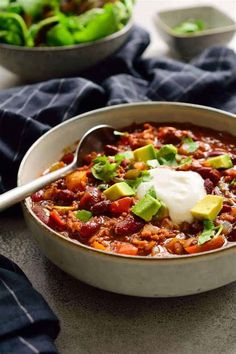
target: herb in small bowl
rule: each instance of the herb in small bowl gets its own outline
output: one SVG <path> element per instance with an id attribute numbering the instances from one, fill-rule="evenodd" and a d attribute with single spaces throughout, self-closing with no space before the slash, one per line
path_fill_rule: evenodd
<path id="1" fill-rule="evenodd" d="M 200 19 L 189 19 L 187 20 L 182 22 L 173 28 L 173 30 L 175 33 L 183 35 L 188 34 L 194 34 L 203 31 L 206 27 L 206 25 L 204 21 Z"/>

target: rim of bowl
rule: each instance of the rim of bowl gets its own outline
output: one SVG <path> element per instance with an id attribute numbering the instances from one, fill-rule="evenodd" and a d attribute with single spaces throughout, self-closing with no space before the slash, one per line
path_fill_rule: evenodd
<path id="1" fill-rule="evenodd" d="M 154 261 L 159 262 L 167 261 L 165 262 L 175 261 L 179 262 L 194 258 L 194 259 L 199 258 L 208 257 L 224 253 L 235 248 L 236 251 L 236 242 L 234 242 L 218 249 L 200 253 L 183 255 L 176 255 L 156 257 L 138 256 L 134 256 L 111 253 L 93 248 L 70 238 L 67 238 L 43 223 L 33 212 L 30 203 L 30 196 L 20 203 L 30 218 L 32 216 L 33 221 L 38 224 L 54 237 L 72 247 L 79 248 L 84 251 L 88 251 L 94 253 L 107 257 L 115 257 L 116 259 L 123 258 L 131 260 L 136 260 L 154 262 Z M 38 144 L 54 131 L 62 129 L 65 125 L 77 120 L 84 119 L 89 119 L 90 117 L 94 117 L 94 114 L 102 112 L 122 109 L 128 106 L 130 107 L 153 106 L 159 105 L 166 106 L 175 106 L 193 108 L 205 111 L 210 111 L 225 115 L 234 119 L 236 119 L 236 115 L 222 110 L 201 105 L 177 102 L 171 102 L 154 101 L 150 102 L 140 102 L 116 105 L 114 106 L 106 107 L 91 111 L 74 117 L 54 127 L 37 139 L 27 151 L 22 160 L 18 171 L 17 180 L 17 185 L 21 187 L 21 174 L 24 168 L 25 163 L 28 157 Z"/>
<path id="2" fill-rule="evenodd" d="M 163 30 L 173 37 L 186 39 L 203 37 L 209 35 L 222 33 L 226 33 L 232 31 L 236 31 L 236 23 L 233 18 L 232 18 L 222 11 L 217 8 L 217 7 L 209 5 L 209 6 L 205 5 L 207 6 L 195 6 L 178 9 L 177 8 L 172 10 L 160 11 L 156 14 L 156 19 L 158 23 Z M 171 13 L 176 11 L 194 9 L 200 8 L 198 7 L 205 8 L 210 8 L 216 11 L 217 11 L 228 19 L 229 19 L 234 23 L 230 25 L 219 25 L 219 26 L 215 28 L 211 28 L 203 30 L 202 31 L 190 34 L 178 34 L 162 19 L 160 15 L 167 12 Z"/>
<path id="3" fill-rule="evenodd" d="M 53 52 L 71 50 L 96 46 L 98 44 L 105 43 L 120 37 L 121 36 L 128 32 L 132 29 L 134 23 L 133 21 L 133 17 L 131 16 L 130 18 L 123 28 L 111 34 L 97 40 L 79 44 L 65 46 L 37 47 L 29 47 L 12 45 L 8 44 L 0 43 L 0 48 L 15 51 L 36 52 Z"/>

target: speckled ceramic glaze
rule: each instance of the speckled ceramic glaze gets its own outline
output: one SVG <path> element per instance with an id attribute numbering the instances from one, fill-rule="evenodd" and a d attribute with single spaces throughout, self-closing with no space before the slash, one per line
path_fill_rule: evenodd
<path id="1" fill-rule="evenodd" d="M 132 20 L 124 27 L 124 28 L 117 32 L 104 38 L 94 42 L 77 45 L 60 47 L 41 47 L 31 48 L 0 44 L 0 65 L 18 75 L 24 80 L 32 82 L 40 81 L 54 78 L 75 76 L 83 71 L 88 69 L 102 61 L 111 55 L 121 47 L 125 43 L 129 36 L 132 26 Z"/>
<path id="2" fill-rule="evenodd" d="M 138 296 L 155 297 L 171 297 L 199 293 L 225 285 L 236 280 L 236 244 L 233 243 L 225 248 L 193 256 L 187 255 L 168 258 L 155 258 L 135 257 L 106 253 L 102 251 L 96 250 L 64 237 L 48 228 L 31 211 L 30 198 L 23 203 L 23 208 L 26 221 L 32 233 L 43 253 L 55 264 L 69 274 L 93 286 L 118 293 Z M 205 107 L 185 104 L 150 102 L 117 106 L 98 110 L 74 118 L 58 126 L 40 138 L 30 149 L 25 156 L 20 167 L 18 177 L 18 185 L 24 184 L 40 175 L 44 169 L 60 158 L 63 148 L 77 140 L 90 128 L 95 125 L 104 123 L 110 124 L 119 129 L 134 122 L 140 123 L 146 121 L 161 122 L 189 122 L 222 131 L 226 131 L 236 135 L 236 120 L 234 115 Z"/>

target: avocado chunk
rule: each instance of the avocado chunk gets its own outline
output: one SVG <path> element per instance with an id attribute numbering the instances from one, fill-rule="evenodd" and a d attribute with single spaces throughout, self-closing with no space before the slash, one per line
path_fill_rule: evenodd
<path id="1" fill-rule="evenodd" d="M 116 183 L 104 191 L 103 193 L 109 200 L 113 201 L 126 196 L 131 196 L 135 194 L 133 190 L 127 183 L 123 182 L 118 182 L 120 183 Z"/>
<path id="2" fill-rule="evenodd" d="M 231 168 L 233 165 L 231 158 L 229 154 L 223 154 L 225 155 L 221 155 L 207 159 L 207 164 L 208 164 L 212 167 L 216 169 L 225 168 Z"/>
<path id="3" fill-rule="evenodd" d="M 156 214 L 155 219 L 160 220 L 164 219 L 164 218 L 169 216 L 169 211 L 166 205 L 163 201 L 160 200 L 161 206 L 159 210 L 158 211 L 157 216 Z"/>
<path id="4" fill-rule="evenodd" d="M 131 209 L 133 213 L 141 218 L 146 221 L 151 221 L 152 217 L 157 214 L 158 210 L 160 209 L 161 205 L 160 201 L 159 201 L 151 196 L 150 194 L 146 194 L 142 199 L 135 204 L 136 205 Z"/>
<path id="5" fill-rule="evenodd" d="M 222 208 L 223 202 L 223 197 L 214 195 L 206 195 L 204 198 L 197 202 L 193 208 L 192 208 L 191 212 L 193 216 L 194 217 L 201 220 L 204 219 L 213 220 L 215 219 Z"/>
<path id="6" fill-rule="evenodd" d="M 176 155 L 177 153 L 177 149 L 174 145 L 170 144 L 165 144 L 167 145 L 163 145 L 160 149 L 160 150 L 157 151 L 156 155 L 157 159 L 165 157 L 171 154 Z"/>
<path id="7" fill-rule="evenodd" d="M 149 160 L 155 159 L 156 157 L 156 153 L 153 145 L 151 144 L 144 146 L 133 151 L 134 157 L 135 160 L 141 162 L 145 162 Z"/>

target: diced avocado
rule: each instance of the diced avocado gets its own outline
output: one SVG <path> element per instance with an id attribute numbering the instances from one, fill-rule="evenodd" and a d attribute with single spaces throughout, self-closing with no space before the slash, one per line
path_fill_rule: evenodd
<path id="1" fill-rule="evenodd" d="M 156 157 L 156 153 L 153 145 L 151 144 L 144 146 L 133 151 L 135 160 L 141 162 L 145 162 L 149 160 L 155 159 Z"/>
<path id="2" fill-rule="evenodd" d="M 166 205 L 163 201 L 160 201 L 161 205 L 160 209 L 158 211 L 157 215 L 154 217 L 158 220 L 160 220 L 164 219 L 164 218 L 169 216 L 169 211 Z"/>
<path id="3" fill-rule="evenodd" d="M 177 153 L 177 149 L 174 145 L 170 144 L 165 144 L 167 145 L 163 145 L 157 152 L 156 155 L 157 159 L 164 157 L 171 154 L 176 155 Z"/>
<path id="4" fill-rule="evenodd" d="M 129 150 L 123 152 L 121 152 L 118 154 L 116 155 L 119 156 L 120 156 L 124 158 L 130 159 L 134 159 L 134 155 L 133 151 Z"/>
<path id="5" fill-rule="evenodd" d="M 118 182 L 120 183 L 116 183 L 104 191 L 103 193 L 109 200 L 113 201 L 126 196 L 131 196 L 135 194 L 133 190 L 127 183 L 123 182 Z"/>
<path id="6" fill-rule="evenodd" d="M 231 168 L 233 165 L 230 155 L 226 154 L 222 155 L 221 155 L 207 159 L 207 164 L 208 164 L 212 167 L 216 169 L 225 168 Z"/>
<path id="7" fill-rule="evenodd" d="M 141 171 L 137 169 L 132 169 L 128 170 L 125 174 L 125 178 L 128 179 L 136 179 L 141 173 Z"/>
<path id="8" fill-rule="evenodd" d="M 161 206 L 161 204 L 157 199 L 153 198 L 150 194 L 146 194 L 142 199 L 135 204 L 135 206 L 131 209 L 133 213 L 141 218 L 146 221 L 151 221 L 152 217 L 156 214 Z"/>
<path id="9" fill-rule="evenodd" d="M 223 202 L 223 197 L 214 195 L 206 195 L 204 198 L 197 202 L 193 208 L 192 208 L 191 212 L 194 217 L 201 220 L 204 219 L 214 220 L 215 219 L 222 208 Z"/>

